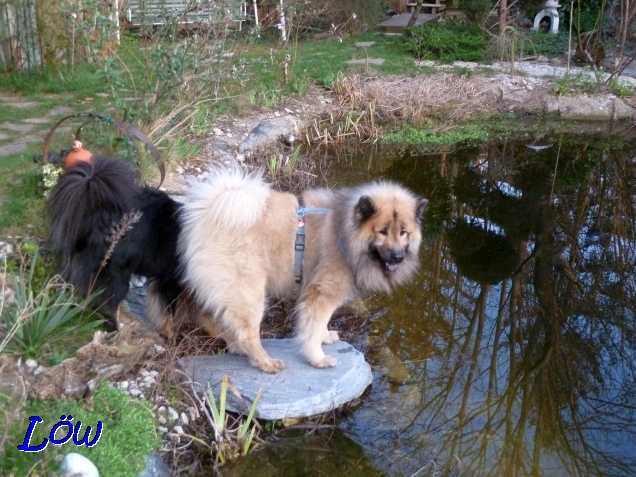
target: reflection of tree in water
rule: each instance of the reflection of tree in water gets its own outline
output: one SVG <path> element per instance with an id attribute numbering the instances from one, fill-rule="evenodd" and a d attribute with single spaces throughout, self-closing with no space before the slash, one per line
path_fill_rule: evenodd
<path id="1" fill-rule="evenodd" d="M 402 441 L 408 443 L 409 464 L 397 465 L 429 476 L 434 468 L 424 467 L 435 460 L 435 468 L 445 474 L 486 475 L 628 475 L 636 461 L 636 399 L 634 347 L 636 242 L 634 238 L 636 163 L 627 148 L 605 146 L 597 138 L 584 145 L 558 137 L 550 148 L 537 152 L 516 144 L 497 145 L 471 157 L 442 157 L 440 182 L 454 185 L 447 197 L 447 233 L 426 249 L 416 295 L 414 289 L 399 291 L 388 306 L 392 317 L 377 321 L 384 328 L 388 346 L 407 362 L 422 358 L 421 349 L 433 350 L 422 363 L 411 366 L 414 384 L 423 395 L 416 409 L 405 409 L 399 431 Z M 404 177 L 401 160 L 388 170 L 388 176 Z M 413 310 L 418 310 L 424 324 L 412 319 Z M 410 172 L 411 187 L 421 179 Z"/>

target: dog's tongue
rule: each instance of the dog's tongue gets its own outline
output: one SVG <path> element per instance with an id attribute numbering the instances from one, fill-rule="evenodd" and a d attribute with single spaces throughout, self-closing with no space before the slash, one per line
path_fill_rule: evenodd
<path id="1" fill-rule="evenodd" d="M 396 263 L 386 263 L 386 268 L 390 271 L 392 272 L 397 270 L 398 268 L 398 264 Z"/>

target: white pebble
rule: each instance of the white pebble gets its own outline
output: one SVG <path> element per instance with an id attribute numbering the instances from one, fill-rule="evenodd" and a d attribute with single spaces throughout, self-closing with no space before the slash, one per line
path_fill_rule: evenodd
<path id="1" fill-rule="evenodd" d="M 171 407 L 168 407 L 167 412 L 168 410 L 168 416 L 171 421 L 176 421 L 179 417 L 179 415 L 176 410 Z"/>
<path id="2" fill-rule="evenodd" d="M 182 412 L 180 415 L 180 419 L 183 425 L 188 425 L 189 423 L 189 419 L 186 413 Z"/>
<path id="3" fill-rule="evenodd" d="M 38 365 L 37 361 L 33 359 L 27 359 L 24 364 L 25 364 L 26 367 L 31 368 L 36 368 Z"/>
<path id="4" fill-rule="evenodd" d="M 65 477 L 99 477 L 99 473 L 95 465 L 88 459 L 80 454 L 74 453 L 69 453 L 64 458 L 61 464 L 60 469 L 61 475 Z"/>
<path id="5" fill-rule="evenodd" d="M 158 344 L 155 344 L 154 347 L 155 352 L 159 354 L 164 353 L 166 350 L 166 348 Z"/>
<path id="6" fill-rule="evenodd" d="M 128 390 L 128 393 L 133 397 L 139 397 L 141 394 L 142 396 L 142 391 L 138 388 L 136 387 Z"/>

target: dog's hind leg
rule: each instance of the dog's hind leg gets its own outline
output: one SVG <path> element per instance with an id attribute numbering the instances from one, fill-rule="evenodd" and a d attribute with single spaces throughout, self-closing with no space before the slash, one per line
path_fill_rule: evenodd
<path id="1" fill-rule="evenodd" d="M 251 364 L 268 373 L 275 373 L 280 371 L 286 366 L 282 360 L 271 358 L 263 348 L 260 337 L 260 323 L 264 312 L 265 298 L 263 292 L 258 297 L 254 295 L 247 301 L 231 300 L 232 305 L 225 308 L 221 317 L 222 327 L 224 328 L 223 337 L 228 345 L 228 349 L 233 353 L 247 355 Z"/>

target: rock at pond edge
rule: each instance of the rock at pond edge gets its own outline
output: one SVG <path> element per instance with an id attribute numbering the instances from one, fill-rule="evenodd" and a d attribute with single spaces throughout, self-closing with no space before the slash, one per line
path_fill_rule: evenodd
<path id="1" fill-rule="evenodd" d="M 259 390 L 263 390 L 255 414 L 256 418 L 272 420 L 313 416 L 336 408 L 360 396 L 372 381 L 371 368 L 364 358 L 363 354 L 346 342 L 338 341 L 329 345 L 323 345 L 324 352 L 335 357 L 339 361 L 335 368 L 316 368 L 307 363 L 300 353 L 298 342 L 292 339 L 266 339 L 261 341 L 265 349 L 271 357 L 281 359 L 286 362 L 286 366 L 280 373 L 272 374 L 265 373 L 250 365 L 246 357 L 227 353 L 213 356 L 190 356 L 179 359 L 179 365 L 193 381 L 205 387 L 209 383 L 218 402 L 222 378 L 226 374 L 235 388 L 241 395 L 243 399 L 238 398 L 228 388 L 227 397 L 227 409 L 235 412 L 247 413 Z"/>

